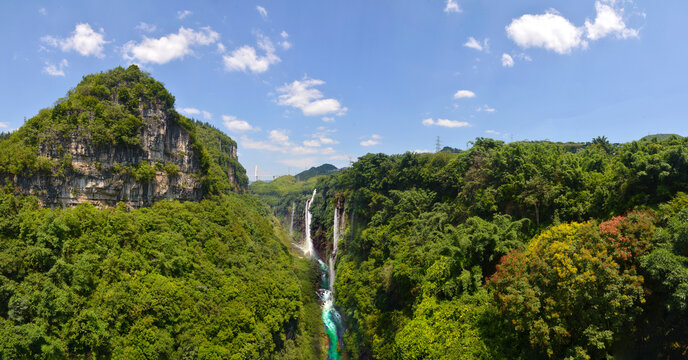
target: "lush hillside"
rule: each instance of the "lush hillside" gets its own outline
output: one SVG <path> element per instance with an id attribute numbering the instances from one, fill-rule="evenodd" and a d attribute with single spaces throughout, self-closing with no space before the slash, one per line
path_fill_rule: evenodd
<path id="1" fill-rule="evenodd" d="M 334 172 L 338 170 L 334 165 L 328 164 L 324 164 L 317 167 L 312 167 L 309 169 L 295 175 L 294 177 L 298 180 L 302 181 L 306 181 L 311 178 L 317 176 L 322 175 L 326 175 Z"/>
<path id="2" fill-rule="evenodd" d="M 349 229 L 338 245 L 335 290 L 336 301 L 346 318 L 345 350 L 351 358 L 400 359 L 451 358 L 525 358 L 684 358 L 688 351 L 688 329 L 682 320 L 688 316 L 688 254 L 686 244 L 688 234 L 688 172 L 688 139 L 673 138 L 614 145 L 599 137 L 590 143 L 571 146 L 545 142 L 504 143 L 488 139 L 477 139 L 469 150 L 456 153 L 386 155 L 368 153 L 342 172 L 317 180 L 311 231 L 323 256 L 331 249 L 333 203 L 345 203 Z"/>
<path id="3" fill-rule="evenodd" d="M 12 184 L 17 192 L 37 195 L 42 202 L 54 205 L 64 205 L 64 201 L 52 201 L 58 198 L 72 197 L 68 204 L 79 203 L 84 197 L 100 204 L 114 205 L 117 201 L 130 201 L 129 205 L 149 204 L 151 199 L 177 199 L 194 200 L 231 191 L 243 191 L 248 183 L 244 168 L 237 162 L 235 142 L 223 133 L 209 125 L 185 118 L 174 110 L 174 97 L 159 82 L 133 64 L 126 69 L 119 67 L 103 73 L 88 75 L 63 98 L 56 101 L 53 107 L 44 109 L 18 129 L 0 140 L 0 178 L 4 184 Z M 146 197 L 140 201 L 131 202 L 131 198 Z M 100 184 L 93 188 L 85 188 L 86 184 Z M 144 195 L 159 192 L 159 196 Z"/>
<path id="4" fill-rule="evenodd" d="M 281 232 L 270 219 L 268 210 L 248 195 L 230 195 L 198 203 L 158 202 L 153 207 L 129 211 L 124 207 L 100 210 L 86 204 L 71 209 L 53 210 L 39 208 L 32 197 L 23 198 L 3 193 L 0 197 L 0 336 L 0 359 L 47 358 L 53 359 L 82 358 L 254 359 L 281 358 L 288 359 L 319 358 L 314 342 L 320 325 L 310 266 L 291 257 Z"/>
<path id="5" fill-rule="evenodd" d="M 236 142 L 210 125 L 182 117 L 173 108 L 174 100 L 161 83 L 134 66 L 86 76 L 68 95 L 26 122 L 21 128 L 0 138 L 0 258 L 0 359 L 322 359 L 321 341 L 324 337 L 316 294 L 318 278 L 312 263 L 292 257 L 289 240 L 266 205 L 245 192 L 248 180 L 236 156 Z M 161 192 L 167 200 L 137 204 L 110 191 L 117 186 L 128 190 L 127 194 Z M 47 208 L 45 199 L 67 196 L 79 206 Z M 114 206 L 94 206 L 86 202 L 98 197 L 121 201 Z M 180 191 L 169 191 L 175 185 Z"/>

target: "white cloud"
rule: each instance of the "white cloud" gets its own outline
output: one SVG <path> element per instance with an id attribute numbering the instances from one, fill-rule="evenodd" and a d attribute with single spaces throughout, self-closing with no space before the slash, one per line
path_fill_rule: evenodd
<path id="1" fill-rule="evenodd" d="M 40 14 L 45 16 L 46 14 L 47 16 L 47 11 L 46 9 L 42 7 L 43 8 L 39 8 L 38 11 Z"/>
<path id="2" fill-rule="evenodd" d="M 336 153 L 334 149 L 330 147 L 321 147 L 323 142 L 317 141 L 311 141 L 307 140 L 302 143 L 306 146 L 297 145 L 291 142 L 286 130 L 271 130 L 268 137 L 270 141 L 256 141 L 244 136 L 241 139 L 241 144 L 243 148 L 263 150 L 295 155 L 306 155 L 317 154 L 324 155 Z"/>
<path id="3" fill-rule="evenodd" d="M 209 112 L 204 110 L 200 110 L 195 108 L 180 108 L 182 109 L 178 109 L 178 111 L 189 116 L 198 115 L 202 115 L 203 118 L 208 120 L 212 118 L 212 114 Z"/>
<path id="4" fill-rule="evenodd" d="M 484 105 L 476 109 L 476 111 L 480 112 L 482 111 L 491 113 L 496 111 L 496 109 L 492 108 L 491 109 L 488 105 Z"/>
<path id="5" fill-rule="evenodd" d="M 431 118 L 422 120 L 423 126 L 436 126 L 452 128 L 467 127 L 471 125 L 467 122 L 459 121 L 444 119 L 439 119 L 435 120 Z"/>
<path id="6" fill-rule="evenodd" d="M 336 132 L 336 130 L 328 129 L 327 129 L 323 127 L 319 127 L 319 132 L 314 133 L 311 137 L 317 140 L 320 144 L 325 145 L 339 144 L 339 142 L 329 137 L 332 133 Z"/>
<path id="7" fill-rule="evenodd" d="M 475 93 L 469 90 L 459 90 L 453 95 L 454 99 L 467 98 L 473 98 L 476 96 Z"/>
<path id="8" fill-rule="evenodd" d="M 73 50 L 84 56 L 88 56 L 92 55 L 100 58 L 104 58 L 103 47 L 107 42 L 104 39 L 104 30 L 101 28 L 99 32 L 94 31 L 88 23 L 82 23 L 76 25 L 71 37 L 62 39 L 51 36 L 45 36 L 41 38 L 41 41 L 52 47 L 59 47 L 63 52 L 67 52 Z"/>
<path id="9" fill-rule="evenodd" d="M 267 18 L 268 14 L 266 9 L 264 7 L 260 6 L 256 6 L 256 9 L 260 15 L 264 18 Z"/>
<path id="10" fill-rule="evenodd" d="M 444 11 L 444 12 L 449 13 L 453 12 L 458 13 L 462 12 L 456 0 L 448 0 L 446 1 L 446 5 Z"/>
<path id="11" fill-rule="evenodd" d="M 291 167 L 302 168 L 309 168 L 315 166 L 317 163 L 317 159 L 313 157 L 305 157 L 307 158 L 292 159 L 288 159 L 280 160 L 280 163 Z"/>
<path id="12" fill-rule="evenodd" d="M 469 37 L 468 41 L 463 45 L 466 47 L 471 48 L 480 51 L 486 50 L 484 51 L 489 52 L 489 39 L 485 38 L 482 43 L 478 40 L 473 37 Z"/>
<path id="13" fill-rule="evenodd" d="M 411 151 L 416 154 L 429 153 L 431 153 L 431 151 L 422 149 L 418 149 Z"/>
<path id="14" fill-rule="evenodd" d="M 192 14 L 192 12 L 188 10 L 179 10 L 181 11 L 177 11 L 177 18 L 181 20 L 188 16 Z"/>
<path id="15" fill-rule="evenodd" d="M 513 40 L 516 44 L 522 48 L 538 47 L 553 51 L 560 54 L 569 54 L 573 49 L 581 47 L 587 47 L 587 42 L 582 39 L 583 30 L 575 26 L 567 19 L 553 11 L 549 11 L 544 14 L 538 15 L 526 14 L 517 19 L 514 19 L 506 28 L 508 37 Z"/>
<path id="16" fill-rule="evenodd" d="M 322 117 L 322 121 L 326 122 L 331 123 L 336 121 L 334 117 Z"/>
<path id="17" fill-rule="evenodd" d="M 360 144 L 362 146 L 367 147 L 376 145 L 380 144 L 381 136 L 377 134 L 372 134 L 369 139 L 361 141 Z"/>
<path id="18" fill-rule="evenodd" d="M 513 67 L 514 65 L 514 61 L 512 57 L 508 54 L 504 53 L 503 52 L 501 60 L 503 68 L 504 67 Z"/>
<path id="19" fill-rule="evenodd" d="M 219 38 L 219 34 L 208 27 L 202 28 L 198 31 L 181 27 L 177 33 L 165 35 L 159 38 L 149 38 L 144 36 L 142 41 L 138 43 L 131 41 L 125 44 L 122 49 L 124 59 L 141 63 L 147 63 L 164 64 L 173 60 L 182 59 L 187 55 L 193 54 L 192 47 L 201 45 L 205 46 L 217 42 Z"/>
<path id="20" fill-rule="evenodd" d="M 271 130 L 269 134 L 269 139 L 278 144 L 286 146 L 290 146 L 291 142 L 289 141 L 289 137 L 287 134 L 286 130 Z"/>
<path id="21" fill-rule="evenodd" d="M 595 4 L 597 15 L 593 23 L 586 19 L 585 26 L 587 38 L 592 40 L 596 40 L 610 35 L 614 35 L 618 38 L 622 38 L 624 39 L 638 36 L 638 30 L 627 28 L 625 23 L 622 17 L 623 9 L 615 9 L 610 5 L 597 1 Z M 610 3 L 614 4 L 614 0 Z"/>
<path id="22" fill-rule="evenodd" d="M 272 151 L 282 152 L 283 148 L 269 142 L 254 140 L 249 138 L 243 135 L 240 140 L 242 148 L 249 149 Z"/>
<path id="23" fill-rule="evenodd" d="M 280 62 L 281 60 L 275 53 L 275 49 L 272 43 L 268 37 L 258 34 L 258 47 L 265 51 L 265 56 L 258 56 L 256 50 L 253 46 L 243 46 L 234 50 L 231 54 L 223 56 L 223 59 L 226 71 L 250 71 L 254 73 L 262 73 L 268 70 L 271 65 Z"/>
<path id="24" fill-rule="evenodd" d="M 247 121 L 241 120 L 234 116 L 228 115 L 222 115 L 223 122 L 226 127 L 231 131 L 236 132 L 243 132 L 247 131 L 254 130 L 254 127 L 250 125 Z"/>
<path id="25" fill-rule="evenodd" d="M 292 46 L 290 42 L 286 40 L 289 36 L 287 32 L 283 30 L 280 35 L 284 40 L 280 42 L 279 43 L 281 47 L 285 50 L 288 50 Z"/>
<path id="26" fill-rule="evenodd" d="M 68 63 L 66 59 L 64 59 L 57 65 L 46 62 L 46 64 L 44 68 L 43 67 L 43 71 L 49 75 L 54 76 L 65 76 L 64 70 L 68 65 Z"/>
<path id="27" fill-rule="evenodd" d="M 286 84 L 276 90 L 281 93 L 278 98 L 278 105 L 290 106 L 301 110 L 305 116 L 311 116 L 324 115 L 332 113 L 339 115 L 344 114 L 348 109 L 342 106 L 339 101 L 332 99 L 323 99 L 324 95 L 318 89 L 312 88 L 326 83 L 321 80 L 305 78 L 303 81 L 294 80 L 291 84 Z"/>
<path id="28" fill-rule="evenodd" d="M 304 146 L 311 147 L 318 147 L 321 145 L 320 141 L 316 140 L 305 140 L 302 142 Z"/>
<path id="29" fill-rule="evenodd" d="M 135 28 L 136 29 L 144 32 L 151 33 L 157 30 L 157 29 L 156 25 L 152 24 L 149 24 L 144 22 L 140 22 Z"/>
<path id="30" fill-rule="evenodd" d="M 218 53 L 222 54 L 223 53 L 226 51 L 226 47 L 221 43 L 218 42 L 217 47 L 217 49 Z"/>

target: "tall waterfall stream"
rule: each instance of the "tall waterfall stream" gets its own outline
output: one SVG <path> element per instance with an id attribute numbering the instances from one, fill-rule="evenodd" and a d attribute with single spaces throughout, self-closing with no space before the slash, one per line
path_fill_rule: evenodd
<path id="1" fill-rule="evenodd" d="M 306 236 L 305 237 L 305 243 L 302 249 L 305 255 L 317 260 L 321 273 L 321 282 L 318 290 L 318 294 L 321 304 L 321 316 L 329 339 L 328 354 L 328 360 L 337 360 L 341 359 L 341 353 L 339 347 L 344 329 L 342 323 L 341 316 L 334 306 L 334 286 L 335 276 L 334 263 L 336 258 L 337 244 L 340 235 L 341 223 L 340 209 L 335 206 L 334 212 L 333 235 L 334 240 L 332 253 L 327 264 L 320 259 L 315 251 L 311 237 L 310 230 L 312 215 L 310 211 L 310 207 L 316 194 L 317 189 L 313 191 L 313 196 L 306 202 L 305 223 Z"/>

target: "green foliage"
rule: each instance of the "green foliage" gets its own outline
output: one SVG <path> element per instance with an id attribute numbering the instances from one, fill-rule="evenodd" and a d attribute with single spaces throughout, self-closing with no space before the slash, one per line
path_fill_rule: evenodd
<path id="1" fill-rule="evenodd" d="M 144 162 L 139 164 L 133 169 L 132 174 L 135 177 L 136 181 L 142 184 L 146 184 L 150 182 L 155 178 L 156 172 L 155 167 L 149 164 Z"/>
<path id="2" fill-rule="evenodd" d="M 632 324 L 636 315 L 640 313 L 640 304 L 645 302 L 642 284 L 644 278 L 636 274 L 634 267 L 625 269 L 617 260 L 627 260 L 624 253 L 619 257 L 610 256 L 616 245 L 605 236 L 607 232 L 591 224 L 571 223 L 553 227 L 532 240 L 525 251 L 512 253 L 504 259 L 488 283 L 489 288 L 493 290 L 502 316 L 513 325 L 515 330 L 525 336 L 529 344 L 549 357 L 554 355 L 558 357 L 576 349 L 596 358 L 611 356 L 614 342 L 626 335 L 628 326 Z M 633 236 L 622 227 L 619 236 Z"/>
<path id="3" fill-rule="evenodd" d="M 317 167 L 312 167 L 309 169 L 301 172 L 295 175 L 296 180 L 305 181 L 316 176 L 325 175 L 330 174 L 338 170 L 334 165 L 328 164 L 324 164 Z"/>
<path id="4" fill-rule="evenodd" d="M 53 108 L 43 109 L 15 132 L 3 136 L 0 140 L 0 178 L 18 175 L 29 177 L 39 174 L 65 177 L 71 169 L 71 157 L 63 145 L 72 142 L 74 137 L 96 147 L 141 148 L 141 135 L 145 125 L 141 111 L 154 111 L 176 123 L 189 133 L 193 151 L 197 158 L 202 172 L 198 175 L 206 196 L 224 194 L 230 191 L 240 192 L 247 187 L 248 181 L 244 169 L 236 159 L 236 143 L 223 133 L 207 124 L 193 121 L 178 114 L 174 109 L 174 97 L 168 93 L 162 84 L 143 72 L 134 64 L 125 69 L 118 67 L 107 72 L 85 76 L 77 86 L 69 91 L 66 97 L 57 101 Z M 130 170 L 139 182 L 148 182 L 155 176 L 144 164 Z M 169 176 L 176 176 L 180 171 L 178 165 L 166 163 L 162 170 Z M 48 153 L 52 158 L 39 156 Z M 121 173 L 120 169 L 113 169 L 114 173 Z"/>
<path id="5" fill-rule="evenodd" d="M 76 358 L 259 359 L 316 359 L 313 307 L 317 324 L 317 305 L 313 283 L 301 280 L 315 277 L 315 273 L 303 262 L 294 262 L 263 206 L 250 196 L 229 195 L 199 203 L 158 202 L 150 208 L 129 211 L 123 206 L 100 210 L 85 204 L 71 209 L 55 210 L 38 208 L 35 197 L 20 198 L 0 192 L 0 359 L 39 358 L 62 359 Z"/>
<path id="6" fill-rule="evenodd" d="M 349 168 L 307 184 L 288 177 L 251 184 L 251 190 L 267 202 L 287 227 L 292 209 L 302 215 L 304 202 L 317 187 L 311 232 L 321 251 L 329 252 L 334 203 L 345 204 L 348 229 L 339 245 L 337 260 L 336 300 L 349 324 L 343 339 L 350 358 L 455 358 L 460 352 L 468 357 L 505 358 L 602 358 L 642 351 L 650 357 L 660 353 L 673 358 L 685 353 L 686 328 L 673 319 L 684 319 L 682 293 L 685 240 L 676 220 L 670 231 L 662 228 L 688 205 L 685 195 L 673 196 L 688 190 L 688 159 L 685 138 L 652 139 L 613 145 L 603 136 L 586 143 L 521 142 L 508 144 L 490 139 L 477 138 L 470 149 L 453 153 L 385 155 L 367 153 Z M 461 305 L 486 290 L 486 310 L 479 310 Z M 469 320 L 481 313 L 492 313 L 493 323 Z M 443 324 L 440 319 L 465 313 L 465 318 Z M 659 208 L 658 213 L 642 210 Z M 485 288 L 485 278 L 492 278 Z"/>

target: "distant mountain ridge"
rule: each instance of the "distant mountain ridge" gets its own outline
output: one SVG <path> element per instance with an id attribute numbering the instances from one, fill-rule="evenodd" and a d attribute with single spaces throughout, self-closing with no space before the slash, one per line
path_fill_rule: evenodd
<path id="1" fill-rule="evenodd" d="M 313 167 L 296 175 L 295 174 L 295 178 L 300 181 L 305 181 L 311 178 L 316 176 L 329 174 L 338 171 L 338 168 L 331 164 L 324 164 L 317 167 Z"/>

